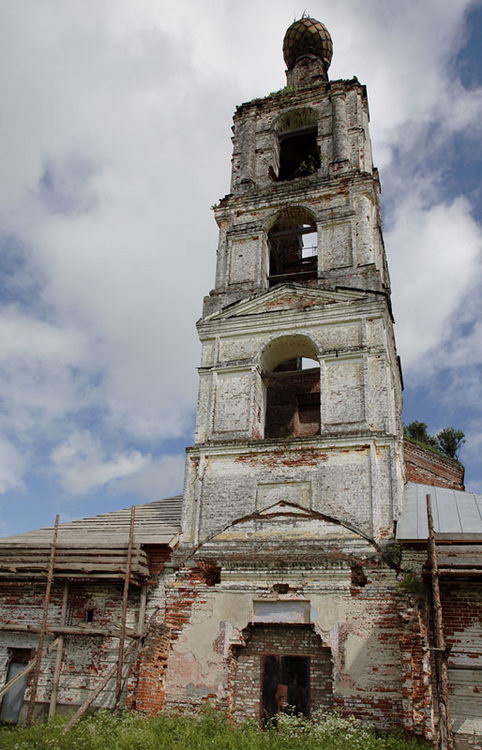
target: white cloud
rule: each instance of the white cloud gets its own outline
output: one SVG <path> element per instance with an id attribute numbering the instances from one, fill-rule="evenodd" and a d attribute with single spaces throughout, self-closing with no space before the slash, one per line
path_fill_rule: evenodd
<path id="1" fill-rule="evenodd" d="M 0 51 L 1 122 L 0 249 L 10 243 L 14 262 L 1 273 L 17 303 L 4 302 L 0 336 L 0 385 L 6 404 L 0 423 L 9 445 L 26 446 L 23 468 L 37 461 L 47 442 L 58 481 L 68 492 L 83 493 L 104 485 L 143 494 L 178 491 L 182 472 L 182 457 L 152 457 L 160 440 L 180 437 L 190 431 L 195 401 L 198 348 L 193 321 L 200 315 L 202 297 L 213 285 L 217 231 L 208 206 L 229 190 L 230 120 L 235 104 L 284 86 L 281 39 L 295 12 L 288 0 L 238 4 L 217 0 L 207 5 L 188 0 L 176 4 L 155 0 L 98 0 L 95 4 L 24 1 L 0 6 L 3 41 Z M 405 366 L 413 368 L 447 344 L 456 316 L 479 274 L 480 232 L 465 198 L 446 199 L 432 182 L 428 199 L 416 177 L 418 157 L 442 149 L 454 130 L 474 135 L 482 120 L 481 91 L 466 92 L 457 80 L 451 59 L 464 40 L 464 14 L 471 0 L 388 3 L 384 0 L 349 0 L 335 4 L 315 2 L 309 11 L 329 26 L 335 44 L 332 78 L 356 75 L 369 86 L 375 161 L 385 169 L 388 196 L 400 195 L 387 241 L 391 254 L 399 339 Z M 404 193 L 396 170 L 390 171 L 397 153 L 402 153 Z M 92 411 L 87 424 L 80 412 Z M 460 347 L 453 361 L 463 359 Z"/>
<path id="2" fill-rule="evenodd" d="M 25 466 L 24 459 L 13 445 L 6 440 L 0 438 L 0 494 L 12 489 L 21 489 L 23 485 L 22 477 Z"/>
<path id="3" fill-rule="evenodd" d="M 73 434 L 64 442 L 56 447 L 52 452 L 51 459 L 61 485 L 65 490 L 74 494 L 83 494 L 91 491 L 95 488 L 103 486 L 115 479 L 127 476 L 138 471 L 149 461 L 149 457 L 144 456 L 138 451 L 117 454 L 107 457 L 106 452 L 99 442 L 87 431 L 80 431 Z"/>
<path id="4" fill-rule="evenodd" d="M 162 456 L 156 459 L 152 459 L 137 471 L 113 483 L 111 488 L 112 492 L 135 493 L 147 499 L 156 499 L 171 496 L 182 493 L 183 476 L 185 460 L 184 454 Z"/>
<path id="5" fill-rule="evenodd" d="M 440 363 L 439 351 L 449 343 L 453 331 L 453 317 L 465 298 L 473 292 L 481 278 L 482 240 L 482 230 L 473 218 L 467 200 L 461 197 L 454 200 L 425 207 L 423 197 L 413 184 L 413 191 L 396 207 L 393 227 L 386 235 L 387 245 L 390 249 L 394 304 L 397 323 L 397 341 L 407 370 L 416 367 L 421 371 L 426 371 L 427 366 L 435 362 Z"/>

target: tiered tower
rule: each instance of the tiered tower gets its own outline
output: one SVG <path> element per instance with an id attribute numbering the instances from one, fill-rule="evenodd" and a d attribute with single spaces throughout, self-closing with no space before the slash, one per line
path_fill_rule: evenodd
<path id="1" fill-rule="evenodd" d="M 284 41 L 288 87 L 270 96 L 241 105 L 235 113 L 231 191 L 215 208 L 219 237 L 215 288 L 205 300 L 203 316 L 198 324 L 202 353 L 195 447 L 189 449 L 183 533 L 183 543 L 198 545 L 243 517 L 285 501 L 336 519 L 372 538 L 391 536 L 401 496 L 401 382 L 393 335 L 389 282 L 381 228 L 378 174 L 372 163 L 366 90 L 356 79 L 328 82 L 327 73 L 332 51 L 331 39 L 324 25 L 305 17 L 289 28 Z"/>
<path id="2" fill-rule="evenodd" d="M 214 209 L 219 232 L 215 289 L 204 300 L 203 316 L 198 324 L 202 353 L 195 445 L 188 449 L 181 544 L 177 556 L 182 567 L 169 596 L 166 621 L 174 635 L 166 682 L 167 706 L 189 706 L 207 697 L 221 701 L 238 717 L 268 717 L 287 702 L 303 713 L 333 704 L 396 726 L 400 712 L 398 632 L 387 612 L 394 603 L 395 575 L 383 551 L 393 537 L 403 486 L 400 371 L 394 341 L 389 282 L 381 228 L 378 174 L 372 163 L 366 90 L 357 80 L 327 80 L 332 51 L 331 36 L 322 24 L 306 16 L 289 27 L 283 43 L 288 85 L 278 92 L 242 105 L 235 112 L 231 191 Z"/>

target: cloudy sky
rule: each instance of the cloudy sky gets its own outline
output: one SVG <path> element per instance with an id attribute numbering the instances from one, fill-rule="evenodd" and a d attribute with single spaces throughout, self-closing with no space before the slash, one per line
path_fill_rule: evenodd
<path id="1" fill-rule="evenodd" d="M 357 77 L 368 86 L 375 160 L 382 176 L 385 237 L 392 277 L 397 338 L 405 376 L 406 421 L 422 420 L 434 431 L 448 424 L 464 429 L 468 440 L 463 452 L 468 486 L 482 492 L 482 206 L 482 1 L 461 0 L 313 0 L 309 7 L 286 0 L 77 0 L 0 0 L 1 179 L 0 199 L 0 535 L 51 524 L 57 511 L 64 521 L 177 493 L 182 489 L 184 446 L 192 442 L 199 350 L 193 322 L 200 316 L 202 296 L 212 288 L 217 234 L 210 207 L 229 190 L 231 116 L 236 105 L 285 86 L 281 46 L 285 30 L 304 10 L 327 25 L 335 42 L 331 78 Z"/>

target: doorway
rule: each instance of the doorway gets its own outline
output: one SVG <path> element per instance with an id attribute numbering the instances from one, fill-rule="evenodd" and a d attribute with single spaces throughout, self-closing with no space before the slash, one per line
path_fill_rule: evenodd
<path id="1" fill-rule="evenodd" d="M 292 706 L 295 712 L 309 717 L 319 711 L 330 711 L 332 707 L 333 689 L 331 649 L 325 646 L 311 624 L 279 623 L 251 623 L 242 633 L 246 644 L 234 646 L 235 668 L 233 687 L 233 716 L 237 721 L 254 720 L 264 722 L 280 710 L 288 710 L 286 706 Z"/>
<path id="2" fill-rule="evenodd" d="M 309 716 L 310 657 L 298 655 L 276 655 L 264 655 L 262 682 L 262 718 L 263 722 L 269 721 L 277 714 L 284 711 L 290 711 L 297 715 Z"/>
<path id="3" fill-rule="evenodd" d="M 4 722 L 17 725 L 24 700 L 24 695 L 29 675 L 27 674 L 21 678 L 8 690 L 3 699 L 0 712 L 0 722 Z M 31 649 L 11 649 L 11 658 L 7 672 L 6 683 L 7 683 L 19 674 L 26 666 L 30 660 L 32 652 Z"/>

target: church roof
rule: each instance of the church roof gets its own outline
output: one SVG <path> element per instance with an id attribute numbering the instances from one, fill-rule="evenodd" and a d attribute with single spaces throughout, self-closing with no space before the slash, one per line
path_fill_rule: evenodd
<path id="1" fill-rule="evenodd" d="M 83 580 L 99 579 L 115 581 L 123 580 L 126 572 L 131 509 L 127 508 L 100 515 L 67 522 L 59 525 L 56 545 L 54 571 L 56 579 Z M 182 497 L 174 497 L 136 506 L 130 574 L 132 583 L 139 585 L 149 577 L 149 561 L 145 545 L 163 545 L 173 548 L 179 540 Z M 50 549 L 53 538 L 53 528 L 49 527 L 0 539 L 0 579 L 24 580 L 45 579 L 49 565 Z"/>
<path id="2" fill-rule="evenodd" d="M 130 507 L 99 515 L 75 520 L 59 524 L 58 545 L 83 546 L 95 544 L 104 547 L 127 544 L 130 524 Z M 174 544 L 180 532 L 182 495 L 135 506 L 134 540 L 136 544 Z M 49 546 L 52 540 L 53 528 L 48 527 L 0 539 L 0 547 L 25 546 Z"/>
<path id="3" fill-rule="evenodd" d="M 408 482 L 405 486 L 403 507 L 397 528 L 397 539 L 405 541 L 419 541 L 426 540 L 428 535 L 426 500 L 426 495 L 431 494 L 434 528 L 438 540 L 444 539 L 456 541 L 460 540 L 471 541 L 482 540 L 482 495 L 453 489 Z"/>

